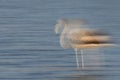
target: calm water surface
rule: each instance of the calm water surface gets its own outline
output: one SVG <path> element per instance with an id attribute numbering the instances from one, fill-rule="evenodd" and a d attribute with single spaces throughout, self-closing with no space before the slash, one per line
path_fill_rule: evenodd
<path id="1" fill-rule="evenodd" d="M 3 80 L 119 80 L 120 78 L 120 52 L 119 47 L 115 48 L 110 48 L 104 49 L 103 48 L 101 53 L 104 54 L 104 61 L 105 65 L 100 68 L 103 70 L 93 70 L 77 71 L 76 68 L 74 51 L 72 50 L 65 50 L 59 46 L 59 37 L 55 35 L 54 31 L 54 27 L 56 23 L 57 20 L 61 18 L 79 18 L 87 20 L 91 28 L 97 28 L 106 30 L 113 34 L 113 39 L 117 41 L 118 43 L 120 40 L 120 9 L 120 0 L 0 0 L 0 79 Z"/>

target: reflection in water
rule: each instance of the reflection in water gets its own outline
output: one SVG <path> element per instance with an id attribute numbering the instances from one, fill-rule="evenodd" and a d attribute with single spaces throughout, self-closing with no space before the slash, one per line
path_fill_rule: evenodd
<path id="1" fill-rule="evenodd" d="M 111 40 L 110 36 L 109 36 L 104 32 L 100 30 L 90 29 L 87 28 L 88 25 L 84 24 L 87 23 L 83 20 L 79 19 L 61 19 L 59 20 L 58 21 L 58 22 L 55 27 L 55 32 L 58 34 L 60 34 L 60 43 L 63 48 L 73 48 L 75 50 L 76 58 L 77 67 L 79 70 L 80 63 L 79 65 L 78 54 L 78 50 L 81 49 L 80 52 L 81 50 L 81 59 L 82 69 L 86 69 L 85 68 L 85 63 L 89 63 L 90 64 L 86 64 L 86 68 L 87 66 L 89 69 L 90 65 L 92 69 L 93 67 L 94 69 L 100 66 L 101 65 L 100 63 L 101 61 L 99 60 L 103 58 L 100 56 L 100 52 L 99 54 L 97 54 L 99 51 L 96 51 L 95 53 L 95 49 L 97 50 L 99 46 L 100 47 L 112 46 Z M 84 51 L 89 48 L 93 48 L 91 49 L 95 48 L 94 50 L 93 52 L 96 54 L 94 54 L 89 53 L 88 55 L 84 54 Z M 84 62 L 86 61 L 92 61 L 90 62 Z M 85 61 L 84 59 L 85 57 Z M 89 60 L 86 60 L 87 59 Z"/>
<path id="2" fill-rule="evenodd" d="M 94 75 L 75 75 L 77 76 L 72 76 L 64 78 L 63 80 L 102 80 L 102 76 Z"/>

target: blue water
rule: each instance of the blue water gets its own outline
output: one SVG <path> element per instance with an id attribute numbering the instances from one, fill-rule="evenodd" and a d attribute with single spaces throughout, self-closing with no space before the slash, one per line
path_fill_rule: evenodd
<path id="1" fill-rule="evenodd" d="M 120 57 L 119 51 L 120 53 L 119 47 L 115 47 L 104 49 L 103 47 L 102 52 L 103 53 L 104 53 L 105 60 L 105 65 L 103 70 L 93 70 L 77 71 L 76 68 L 75 58 L 74 51 L 70 49 L 64 50 L 66 49 L 61 48 L 59 44 L 59 37 L 55 35 L 54 31 L 54 27 L 58 19 L 63 18 L 79 18 L 87 20 L 90 28 L 97 28 L 106 30 L 111 33 L 114 40 L 119 43 L 120 39 L 120 9 L 120 0 L 0 0 L 0 79 L 3 80 L 64 80 L 62 79 L 69 80 L 119 80 L 120 78 L 120 61 L 119 57 Z"/>

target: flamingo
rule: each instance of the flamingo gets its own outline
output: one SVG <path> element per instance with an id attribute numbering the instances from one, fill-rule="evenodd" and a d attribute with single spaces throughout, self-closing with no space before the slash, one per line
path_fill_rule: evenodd
<path id="1" fill-rule="evenodd" d="M 100 31 L 101 30 L 97 30 L 85 28 L 86 26 L 86 25 L 85 21 L 84 21 L 80 19 L 60 19 L 55 26 L 55 32 L 56 34 L 60 34 L 60 44 L 63 48 L 67 49 L 68 48 L 73 48 L 75 52 L 76 56 L 76 64 L 78 69 L 79 69 L 79 65 L 80 67 L 78 60 L 78 50 L 81 49 L 81 55 L 82 65 L 82 69 L 86 68 L 85 67 L 84 62 L 83 49 L 90 48 L 94 48 L 106 46 L 111 46 L 114 44 L 111 44 L 111 40 L 110 36 L 106 35 L 105 33 Z"/>

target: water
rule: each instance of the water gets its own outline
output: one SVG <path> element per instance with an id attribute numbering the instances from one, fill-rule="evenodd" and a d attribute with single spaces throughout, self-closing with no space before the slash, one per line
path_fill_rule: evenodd
<path id="1" fill-rule="evenodd" d="M 119 0 L 108 0 L 110 1 L 104 0 L 0 0 L 0 79 L 3 80 L 65 80 L 79 80 L 86 80 L 90 79 L 95 80 L 119 80 L 120 76 L 120 61 L 119 57 L 120 57 L 119 51 L 120 53 L 119 47 L 115 48 L 112 48 L 102 49 L 102 53 L 104 53 L 105 61 L 105 65 L 103 70 L 93 70 L 77 71 L 76 68 L 75 58 L 74 51 L 72 50 L 65 50 L 59 46 L 59 37 L 55 35 L 54 31 L 54 27 L 58 19 L 63 18 L 81 18 L 87 20 L 91 28 L 98 28 L 106 30 L 113 34 L 113 39 L 115 39 L 118 43 L 120 40 L 120 36 L 119 38 L 120 32 L 119 33 L 120 27 L 120 22 L 119 24 L 120 18 L 120 9 L 119 11 L 120 5 L 119 6 L 120 2 Z"/>

